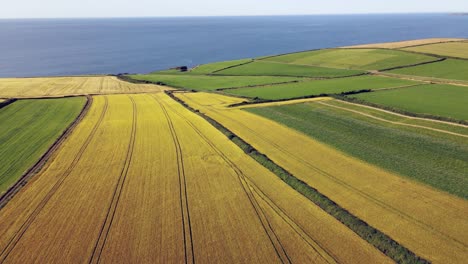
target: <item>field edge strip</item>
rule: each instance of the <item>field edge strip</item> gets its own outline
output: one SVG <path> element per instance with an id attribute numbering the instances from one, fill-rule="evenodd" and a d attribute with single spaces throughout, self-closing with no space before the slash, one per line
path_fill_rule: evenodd
<path id="1" fill-rule="evenodd" d="M 65 140 L 73 131 L 80 122 L 87 114 L 93 102 L 93 98 L 90 96 L 86 96 L 86 101 L 81 110 L 74 120 L 68 125 L 62 133 L 55 141 L 37 161 L 34 165 L 25 172 L 5 193 L 0 196 L 0 210 L 5 207 L 8 202 L 26 185 L 33 176 L 37 174 L 52 156 L 60 147 Z M 18 100 L 16 99 L 11 99 L 9 104 L 10 104 Z M 4 107 L 5 105 L 1 106 Z"/>
<path id="2" fill-rule="evenodd" d="M 391 259 L 398 263 L 431 263 L 419 256 L 393 239 L 389 236 L 355 216 L 348 211 L 314 188 L 296 177 L 285 169 L 274 162 L 265 155 L 257 150 L 237 135 L 215 120 L 188 105 L 182 100 L 173 95 L 173 91 L 165 91 L 171 98 L 179 103 L 184 107 L 203 118 L 227 137 L 231 141 L 244 151 L 248 155 L 260 164 L 272 172 L 292 188 L 350 229 L 359 236 Z"/>

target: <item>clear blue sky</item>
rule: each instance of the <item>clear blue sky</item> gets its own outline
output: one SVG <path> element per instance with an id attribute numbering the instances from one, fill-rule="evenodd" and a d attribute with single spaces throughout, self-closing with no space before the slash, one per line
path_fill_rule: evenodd
<path id="1" fill-rule="evenodd" d="M 87 17 L 137 17 L 160 16 L 214 16 L 237 15 L 278 15 L 301 14 L 343 14 L 366 13 L 410 13 L 433 12 L 468 12 L 468 0 L 326 0 L 322 1 L 316 0 L 3 0 L 0 9 L 0 18 L 10 18 Z"/>

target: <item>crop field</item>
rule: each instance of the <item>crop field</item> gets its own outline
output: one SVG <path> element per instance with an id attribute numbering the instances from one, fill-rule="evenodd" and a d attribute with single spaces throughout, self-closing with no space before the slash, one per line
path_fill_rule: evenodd
<path id="1" fill-rule="evenodd" d="M 156 92 L 165 89 L 159 86 L 148 84 L 134 84 L 118 80 L 116 77 L 104 76 L 96 76 L 94 77 L 66 77 L 22 78 L 0 78 L 0 97 L 15 97 L 19 98 L 36 97 L 51 97 L 73 95 L 98 94 L 129 93 Z"/>
<path id="2" fill-rule="evenodd" d="M 321 50 L 304 52 L 282 55 L 264 59 L 263 61 L 268 61 L 304 65 L 309 65 L 319 67 L 324 67 L 348 69 L 363 70 L 380 70 L 399 66 L 412 65 L 418 63 L 437 60 L 437 58 L 425 55 L 393 50 L 373 49 L 327 49 Z"/>
<path id="3" fill-rule="evenodd" d="M 391 260 L 332 217 L 307 200 L 247 155 L 207 122 L 184 108 L 164 94 L 95 96 L 89 111 L 60 149 L 32 181 L 22 189 L 0 212 L 0 261 L 4 263 L 27 262 L 90 262 L 165 263 L 169 262 L 290 263 L 317 263 L 350 262 L 391 263 Z M 98 161 L 95 153 L 100 153 Z"/>
<path id="4" fill-rule="evenodd" d="M 307 77 L 324 78 L 348 76 L 362 74 L 362 71 L 354 70 L 339 69 L 302 65 L 298 65 L 282 63 L 262 61 L 254 61 L 254 62 L 220 71 L 215 73 L 221 75 L 240 75 L 280 76 L 292 76 Z"/>
<path id="5" fill-rule="evenodd" d="M 447 56 L 459 58 L 464 58 L 468 59 L 468 42 L 449 42 L 447 43 L 442 43 L 427 45 L 412 47 L 402 49 L 402 50 L 413 51 L 423 53 L 434 54 L 443 56 Z"/>
<path id="6" fill-rule="evenodd" d="M 430 77 L 446 79 L 461 80 L 468 81 L 468 60 L 447 59 L 447 60 L 441 62 L 433 63 L 412 67 L 400 69 L 393 70 L 388 72 L 397 74 L 412 75 Z"/>
<path id="7" fill-rule="evenodd" d="M 224 91 L 225 93 L 235 95 L 249 97 L 253 98 L 256 97 L 264 99 L 270 99 L 274 100 L 281 99 L 294 98 L 306 96 L 325 94 L 337 94 L 345 92 L 356 91 L 366 89 L 385 89 L 404 86 L 415 85 L 419 83 L 417 82 L 392 78 L 372 76 L 359 76 L 357 77 L 344 78 L 325 80 L 316 80 L 285 84 L 257 87 L 232 89 Z"/>
<path id="8" fill-rule="evenodd" d="M 192 107 L 216 120 L 251 144 L 275 162 L 355 215 L 393 238 L 417 254 L 435 263 L 462 263 L 468 256 L 466 249 L 468 233 L 459 231 L 468 229 L 468 224 L 465 220 L 468 213 L 468 205 L 465 200 L 448 194 L 349 156 L 302 133 L 270 120 L 240 109 L 224 107 L 228 104 L 242 101 L 242 99 L 207 93 L 185 93 L 176 95 Z"/>
<path id="9" fill-rule="evenodd" d="M 459 120 L 468 120 L 467 101 L 468 103 L 468 87 L 455 86 L 449 85 L 438 85 L 424 85 L 399 89 L 382 91 L 352 95 L 353 97 L 380 105 L 386 106 L 410 112 L 430 115 L 447 117 Z"/>
<path id="10" fill-rule="evenodd" d="M 200 65 L 189 72 L 193 73 L 202 74 L 207 74 L 227 68 L 227 67 L 231 67 L 242 64 L 243 64 L 253 60 L 251 59 L 239 59 L 241 60 L 226 61 L 222 62 L 218 62 Z"/>
<path id="11" fill-rule="evenodd" d="M 466 39 L 448 38 L 429 38 L 427 39 L 422 39 L 403 41 L 396 42 L 378 43 L 368 44 L 358 45 L 346 47 L 344 48 L 381 48 L 396 49 L 414 46 L 430 44 L 445 42 L 451 42 L 462 41 Z"/>
<path id="12" fill-rule="evenodd" d="M 257 114 L 302 132 L 345 153 L 385 169 L 416 180 L 461 197 L 468 200 L 468 179 L 461 176 L 468 171 L 468 165 L 458 162 L 468 156 L 468 127 L 459 128 L 454 125 L 452 129 L 442 128 L 435 128 L 430 124 L 413 124 L 409 118 L 357 106 L 353 108 L 347 103 L 334 100 L 330 101 L 319 101 L 312 103 L 270 107 L 250 108 L 249 112 Z"/>
<path id="13" fill-rule="evenodd" d="M 20 100 L 0 109 L 0 194 L 2 194 L 26 172 L 32 165 L 36 163 L 52 144 L 78 115 L 85 104 L 86 99 L 82 97 L 74 97 L 76 98 L 55 99 Z"/>
<path id="14" fill-rule="evenodd" d="M 291 82 L 302 78 L 286 77 L 262 76 L 215 76 L 193 75 L 182 76 L 176 75 L 148 74 L 150 75 L 131 75 L 130 77 L 137 80 L 144 80 L 154 82 L 162 82 L 170 86 L 179 88 L 183 87 L 188 89 L 201 90 L 213 90 L 225 88 L 238 87 L 261 85 L 275 83 Z"/>

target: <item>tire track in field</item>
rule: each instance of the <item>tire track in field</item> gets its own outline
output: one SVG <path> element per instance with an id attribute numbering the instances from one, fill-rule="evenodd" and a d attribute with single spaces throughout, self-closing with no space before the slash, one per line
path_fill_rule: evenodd
<path id="1" fill-rule="evenodd" d="M 195 263 L 195 258 L 193 242 L 192 235 L 192 229 L 191 225 L 189 205 L 188 201 L 186 177 L 183 157 L 182 150 L 178 136 L 175 129 L 172 121 L 165 107 L 161 101 L 155 96 L 153 96 L 154 98 L 161 108 L 165 116 L 173 141 L 176 150 L 177 162 L 177 168 L 179 180 L 179 184 L 180 202 L 182 218 L 183 229 L 184 239 L 184 247 L 185 263 Z"/>
<path id="2" fill-rule="evenodd" d="M 134 147 L 136 138 L 137 122 L 137 107 L 133 97 L 128 95 L 131 101 L 133 110 L 132 121 L 132 125 L 131 134 L 128 146 L 124 164 L 121 171 L 120 175 L 116 184 L 109 208 L 105 219 L 103 223 L 97 240 L 92 253 L 89 263 L 100 263 L 100 258 L 106 244 L 109 233 L 113 223 L 122 192 L 128 173 L 132 160 Z"/>
<path id="3" fill-rule="evenodd" d="M 427 224 L 419 220 L 380 200 L 368 194 L 349 184 L 335 176 L 319 168 L 311 163 L 307 160 L 297 156 L 287 150 L 283 148 L 279 145 L 272 141 L 267 139 L 250 128 L 242 123 L 230 117 L 220 113 L 219 111 L 213 108 L 210 110 L 242 126 L 256 135 L 262 140 L 267 143 L 270 144 L 283 153 L 295 159 L 321 175 L 333 181 L 339 185 L 354 192 L 365 199 L 387 210 L 396 214 L 404 219 L 417 225 L 428 232 L 438 234 L 454 242 L 465 249 L 468 247 L 466 244 L 451 236 L 442 232 Z"/>
<path id="4" fill-rule="evenodd" d="M 233 162 L 217 147 L 187 118 L 175 109 L 169 106 L 173 112 L 183 119 L 215 152 L 219 155 L 236 174 L 244 191 L 253 207 L 257 215 L 277 254 L 280 259 L 284 263 L 292 263 L 285 249 L 274 230 L 271 226 L 265 212 L 259 204 L 252 192 L 254 191 L 251 185 L 247 182 L 247 178 L 240 168 Z"/>
<path id="5" fill-rule="evenodd" d="M 25 221 L 19 229 L 13 236 L 5 247 L 0 254 L 0 263 L 4 262 L 26 232 L 29 227 L 47 204 L 76 166 L 80 160 L 83 154 L 89 145 L 91 141 L 94 137 L 97 131 L 101 125 L 104 118 L 107 112 L 108 106 L 108 100 L 105 96 L 105 102 L 104 106 L 98 120 L 73 160 L 65 171 L 62 175 L 41 201 L 36 207 L 33 212 L 29 215 Z"/>
<path id="6" fill-rule="evenodd" d="M 347 108 L 333 105 L 322 102 L 316 102 L 319 104 L 338 109 L 358 114 L 370 118 L 384 122 L 385 122 L 397 125 L 412 127 L 425 129 L 437 132 L 468 138 L 468 135 L 461 134 L 445 130 L 428 127 L 420 125 L 409 124 L 401 122 L 396 121 L 392 121 L 382 118 L 371 115 L 360 111 Z"/>

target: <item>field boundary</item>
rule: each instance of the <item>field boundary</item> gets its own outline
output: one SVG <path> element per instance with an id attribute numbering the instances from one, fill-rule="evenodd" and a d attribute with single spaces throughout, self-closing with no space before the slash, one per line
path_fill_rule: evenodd
<path id="1" fill-rule="evenodd" d="M 13 98 L 12 99 L 8 99 L 2 102 L 0 102 L 0 109 L 1 109 L 13 103 L 19 99 Z"/>
<path id="2" fill-rule="evenodd" d="M 399 69 L 414 67 L 423 65 L 428 64 L 430 64 L 440 62 L 447 60 L 447 58 L 443 57 L 445 58 L 440 58 L 436 60 L 423 62 L 413 64 L 397 66 L 383 69 L 379 70 L 378 71 L 378 72 L 382 72 Z"/>
<path id="3" fill-rule="evenodd" d="M 417 75 L 399 74 L 387 72 L 373 72 L 372 75 L 382 76 L 401 79 L 408 80 L 423 82 L 437 84 L 447 84 L 457 86 L 468 86 L 468 81 L 459 80 L 451 79 L 447 79 L 430 77 Z"/>
<path id="4" fill-rule="evenodd" d="M 72 133 L 75 128 L 86 115 L 91 107 L 93 100 L 92 96 L 86 96 L 86 101 L 83 107 L 78 115 L 75 119 L 62 133 L 43 155 L 39 159 L 36 163 L 23 174 L 16 183 L 11 186 L 5 193 L 1 195 L 0 200 L 0 210 L 26 185 L 33 176 L 37 174 L 51 157 L 59 148 L 63 143 L 68 136 Z"/>
<path id="5" fill-rule="evenodd" d="M 238 67 L 244 65 L 249 64 L 255 61 L 255 59 L 250 59 L 250 61 L 234 65 L 233 65 L 219 69 L 211 72 L 205 75 L 213 75 L 214 73 L 222 71 L 228 69 Z"/>
<path id="6" fill-rule="evenodd" d="M 222 133 L 230 140 L 240 148 L 247 154 L 263 166 L 271 171 L 292 188 L 321 208 L 336 219 L 349 228 L 355 233 L 386 255 L 398 263 L 429 263 L 428 261 L 416 255 L 416 254 L 400 244 L 384 233 L 368 224 L 352 214 L 348 211 L 340 206 L 311 186 L 295 177 L 295 176 L 274 162 L 265 155 L 257 150 L 252 146 L 218 122 L 188 105 L 182 100 L 173 95 L 174 91 L 167 91 L 166 94 L 186 108 L 203 118 Z"/>
<path id="7" fill-rule="evenodd" d="M 336 99 L 343 101 L 360 105 L 363 105 L 371 107 L 380 109 L 402 115 L 408 117 L 434 121 L 445 122 L 454 125 L 468 125 L 468 121 L 455 119 L 451 118 L 428 114 L 416 113 L 403 110 L 388 106 L 377 104 L 356 98 L 351 98 L 344 95 L 336 94 L 330 96 Z"/>

